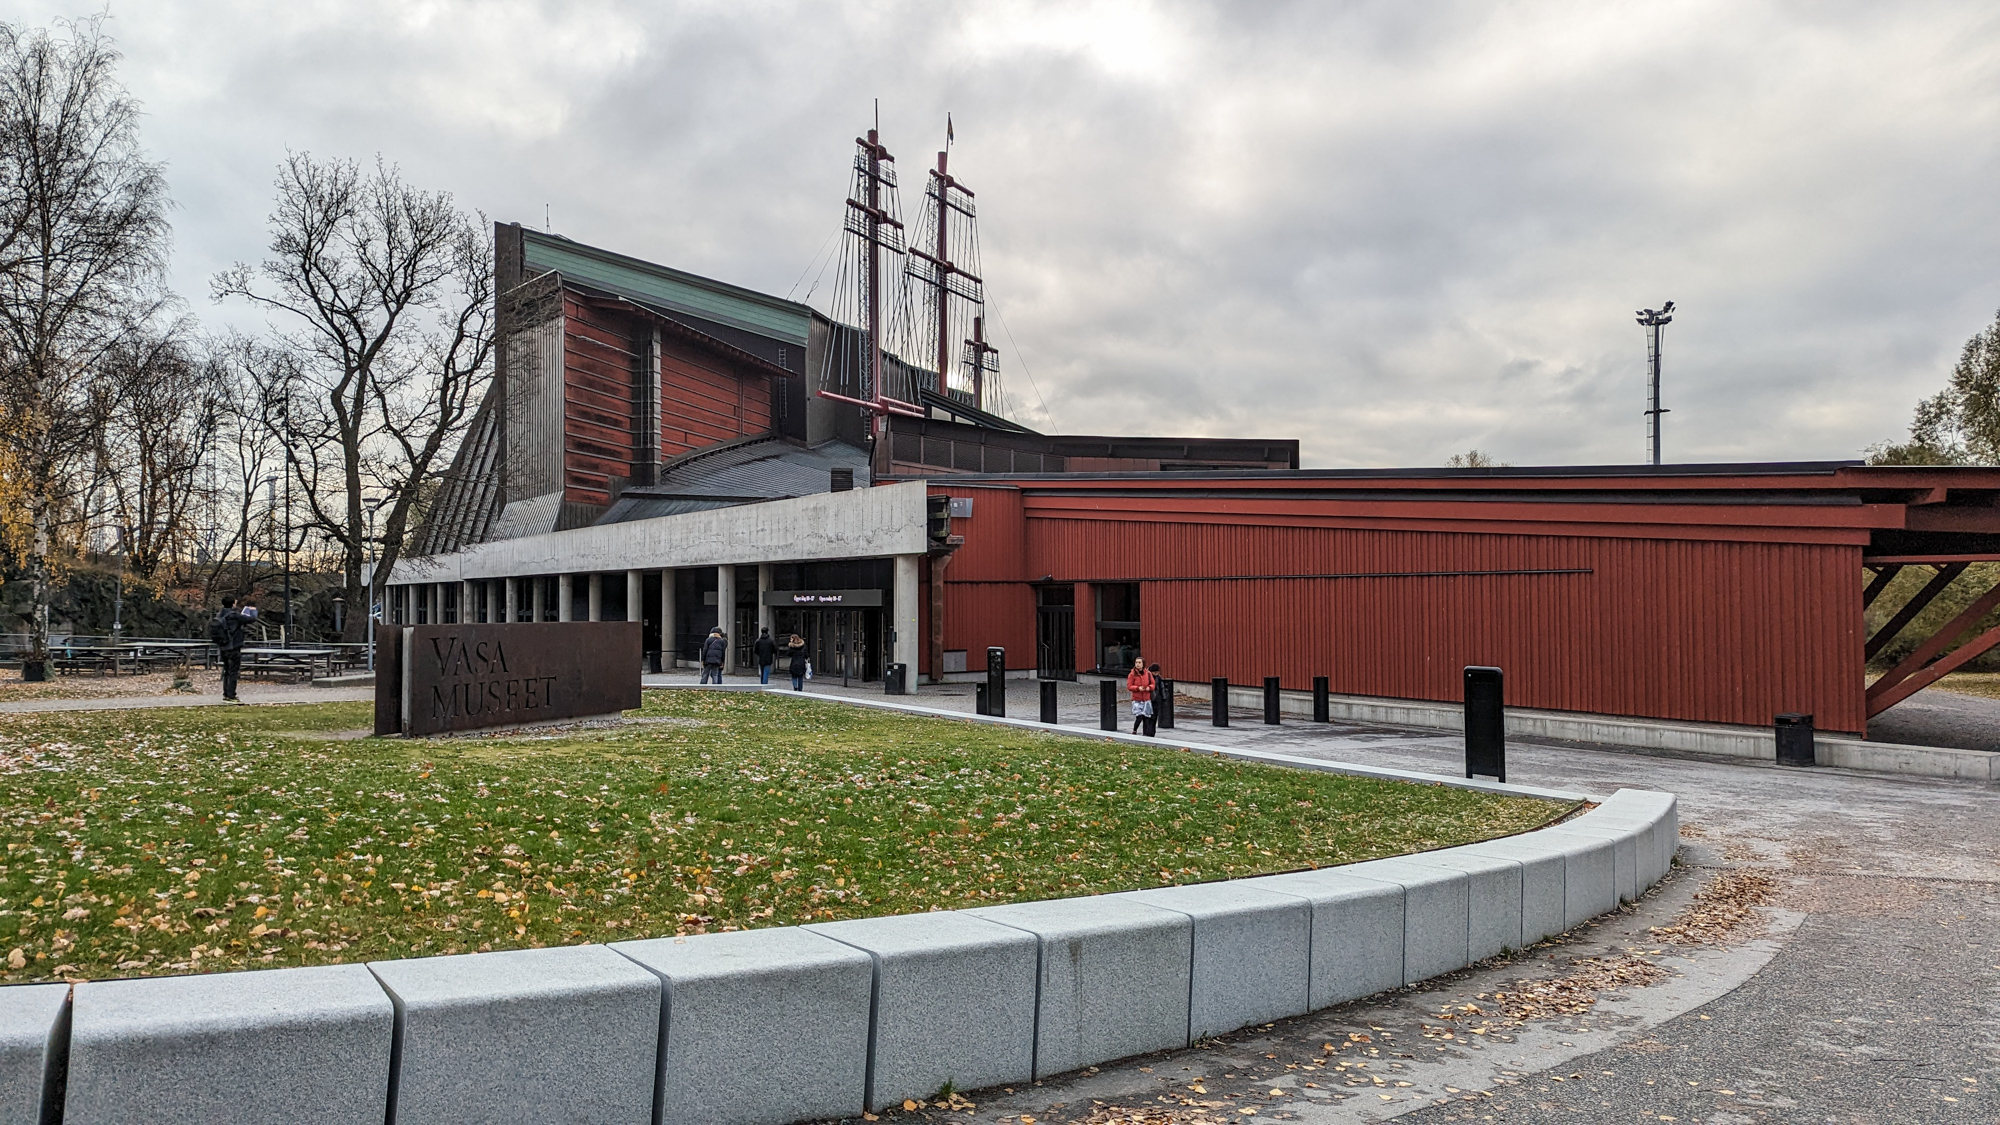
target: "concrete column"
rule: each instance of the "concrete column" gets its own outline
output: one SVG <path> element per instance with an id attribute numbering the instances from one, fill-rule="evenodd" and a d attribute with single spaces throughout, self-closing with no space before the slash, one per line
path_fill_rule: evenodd
<path id="1" fill-rule="evenodd" d="M 642 572 L 638 570 L 627 570 L 626 575 L 625 609 L 624 621 L 643 621 L 643 579 Z"/>
<path id="2" fill-rule="evenodd" d="M 513 623 L 520 620 L 518 578 L 509 577 L 502 580 L 503 588 L 503 613 L 502 622 Z"/>
<path id="3" fill-rule="evenodd" d="M 774 567 L 770 564 L 759 564 L 757 570 L 757 622 L 760 630 L 770 630 L 773 625 L 773 608 L 765 603 L 764 595 L 772 589 Z"/>
<path id="4" fill-rule="evenodd" d="M 676 591 L 677 569 L 667 568 L 661 571 L 661 596 L 663 667 L 671 672 L 676 666 L 676 643 L 675 630 L 677 622 Z"/>
<path id="5" fill-rule="evenodd" d="M 459 584 L 459 603 L 457 616 L 459 623 L 474 623 L 478 622 L 477 601 L 479 584 L 470 580 L 462 580 Z"/>
<path id="6" fill-rule="evenodd" d="M 546 617 L 546 582 L 544 577 L 539 575 L 532 578 L 531 599 L 531 620 L 538 623 L 544 621 Z"/>
<path id="7" fill-rule="evenodd" d="M 602 610 L 603 574 L 594 572 L 588 576 L 587 599 L 587 620 L 593 622 L 602 621 Z"/>
<path id="8" fill-rule="evenodd" d="M 560 623 L 574 620 L 574 586 L 573 575 L 565 573 L 558 577 L 557 618 Z"/>
<path id="9" fill-rule="evenodd" d="M 429 601 L 427 623 L 432 624 L 439 624 L 443 622 L 443 583 L 428 583 Z"/>
<path id="10" fill-rule="evenodd" d="M 729 655 L 725 660 L 724 669 L 733 671 L 736 638 L 732 635 L 734 630 L 733 612 L 735 603 L 735 568 L 732 564 L 717 567 L 718 578 L 717 599 L 717 623 L 724 631 L 730 642 Z"/>
<path id="11" fill-rule="evenodd" d="M 892 632 L 891 662 L 907 665 L 904 689 L 914 694 L 918 681 L 917 672 L 921 642 L 920 599 L 920 569 L 925 556 L 915 554 L 895 555 L 892 592 L 893 606 L 890 628 Z"/>

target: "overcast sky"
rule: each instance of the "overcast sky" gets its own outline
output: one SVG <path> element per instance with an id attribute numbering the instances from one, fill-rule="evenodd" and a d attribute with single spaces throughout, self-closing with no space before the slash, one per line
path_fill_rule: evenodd
<path id="1" fill-rule="evenodd" d="M 1015 417 L 1064 432 L 1299 437 L 1308 466 L 1431 465 L 1473 446 L 1514 464 L 1634 462 L 1645 457 L 1644 340 L 1632 310 L 1678 301 L 1666 348 L 1669 461 L 1844 458 L 1905 431 L 1913 403 L 1942 384 L 1959 349 L 2000 307 L 2000 14 L 1994 4 L 1120 3 L 759 3 L 110 0 L 127 84 L 146 106 L 146 146 L 167 164 L 177 210 L 174 285 L 208 323 L 243 322 L 206 298 L 212 272 L 261 253 L 275 167 L 287 149 L 394 162 L 418 185 L 450 190 L 464 206 L 573 238 L 774 293 L 788 294 L 839 224 L 853 139 L 880 97 L 884 140 L 911 170 L 927 164 L 954 116 L 954 170 L 978 192 L 987 289 Z M 0 0 L 0 19 L 32 24 L 97 9 L 42 0 Z"/>

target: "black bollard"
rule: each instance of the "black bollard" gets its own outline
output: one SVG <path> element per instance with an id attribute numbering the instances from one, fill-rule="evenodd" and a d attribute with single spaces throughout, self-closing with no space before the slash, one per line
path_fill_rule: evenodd
<path id="1" fill-rule="evenodd" d="M 1171 729 L 1175 728 L 1174 705 L 1174 685 L 1172 680 L 1161 678 L 1155 697 L 1155 710 L 1159 729 Z"/>
<path id="2" fill-rule="evenodd" d="M 1057 724 L 1058 720 L 1057 686 L 1056 681 L 1044 679 L 1040 683 L 1040 721 L 1046 724 Z"/>
<path id="3" fill-rule="evenodd" d="M 1330 710 L 1329 677 L 1319 676 L 1313 678 L 1313 722 L 1330 723 Z"/>
<path id="4" fill-rule="evenodd" d="M 989 709 L 988 697 L 989 693 L 988 684 L 984 682 L 978 682 L 975 686 L 975 708 L 976 714 L 983 716 L 990 714 Z"/>
<path id="5" fill-rule="evenodd" d="M 1813 714 L 1783 713 L 1775 716 L 1776 760 L 1780 765 L 1811 766 L 1816 764 L 1814 736 L 1815 730 Z"/>
<path id="6" fill-rule="evenodd" d="M 1006 717 L 1006 660 L 1004 647 L 993 646 L 987 649 L 987 694 L 988 714 L 998 717 Z"/>
<path id="7" fill-rule="evenodd" d="M 1280 719 L 1281 690 L 1279 677 L 1265 677 L 1263 685 L 1263 706 L 1264 710 L 1263 721 L 1266 725 L 1279 725 Z"/>
<path id="8" fill-rule="evenodd" d="M 1100 720 L 1101 730 L 1116 731 L 1120 729 L 1117 710 L 1118 699 L 1117 694 L 1118 685 L 1114 679 L 1106 679 L 1100 682 Z"/>
<path id="9" fill-rule="evenodd" d="M 1221 677 L 1216 677 L 1211 680 L 1211 694 L 1212 726 L 1225 727 L 1229 726 L 1228 703 L 1228 679 Z"/>
<path id="10" fill-rule="evenodd" d="M 1502 669 L 1495 667 L 1468 666 L 1464 669 L 1465 695 L 1466 777 L 1480 775 L 1491 776 L 1502 783 L 1505 779 L 1504 702 Z"/>

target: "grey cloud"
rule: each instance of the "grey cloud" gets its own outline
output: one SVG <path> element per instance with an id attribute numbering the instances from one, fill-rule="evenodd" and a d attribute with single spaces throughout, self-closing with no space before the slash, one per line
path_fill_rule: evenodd
<path id="1" fill-rule="evenodd" d="M 953 164 L 979 193 L 988 290 L 1012 340 L 1000 336 L 1008 390 L 1026 421 L 1044 423 L 1026 370 L 1064 430 L 1300 436 L 1310 464 L 1424 464 L 1475 444 L 1515 463 L 1639 460 L 1644 444 L 1643 342 L 1630 310 L 1673 297 L 1683 312 L 1668 334 L 1668 454 L 1679 459 L 1840 457 L 1902 432 L 1912 403 L 1940 384 L 1959 346 L 1997 307 L 1995 17 L 1976 3 L 1798 8 L 1779 4 L 1574 5 L 720 4 L 352 3 L 303 9 L 161 0 L 112 10 L 154 151 L 169 160 L 180 206 L 176 282 L 213 322 L 243 315 L 201 303 L 208 272 L 259 251 L 272 171 L 286 147 L 388 160 L 495 217 L 539 224 L 547 202 L 562 233 L 783 295 L 838 225 L 852 141 L 876 96 L 913 205 L 949 109 L 959 125 Z M 0 0 L 0 16 L 40 22 L 59 9 L 37 0 Z"/>

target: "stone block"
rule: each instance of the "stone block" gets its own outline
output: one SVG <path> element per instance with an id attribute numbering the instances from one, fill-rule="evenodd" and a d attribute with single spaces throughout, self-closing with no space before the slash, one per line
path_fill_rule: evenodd
<path id="1" fill-rule="evenodd" d="M 1667 874 L 1678 847 L 1677 801 L 1672 794 L 1653 790 L 1621 789 L 1605 800 L 1598 808 L 1570 823 L 1579 825 L 1633 827 L 1640 829 L 1637 881 L 1641 893 Z"/>
<path id="2" fill-rule="evenodd" d="M 938 912 L 814 924 L 803 928 L 863 950 L 874 959 L 876 988 L 867 1097 L 870 1110 L 931 1095 L 949 1081 L 961 1090 L 1032 1080 L 1038 940 L 1027 932 L 960 912 Z"/>
<path id="3" fill-rule="evenodd" d="M 60 1073 L 67 1060 L 70 986 L 63 984 L 9 986 L 0 989 L 0 1125 L 32 1125 L 55 1120 L 60 1107 L 54 1104 Z"/>
<path id="4" fill-rule="evenodd" d="M 1464 967 L 1469 963 L 1470 905 L 1470 877 L 1464 872 L 1398 858 L 1369 861 L 1339 868 L 1350 876 L 1401 885 L 1405 891 L 1404 954 L 1405 983 L 1413 983 Z"/>
<path id="5" fill-rule="evenodd" d="M 1310 960 L 1308 1007 L 1312 1011 L 1403 985 L 1405 895 L 1400 885 L 1346 875 L 1341 867 L 1242 880 L 1241 884 L 1304 898 L 1310 907 Z"/>
<path id="6" fill-rule="evenodd" d="M 788 927 L 616 943 L 609 947 L 657 975 L 662 981 L 664 1042 L 657 1085 L 661 1125 L 708 1125 L 715 1122 L 778 1125 L 796 1121 L 859 1116 L 864 1110 L 874 961 L 861 950 L 804 930 Z"/>
<path id="7" fill-rule="evenodd" d="M 1514 948 L 1523 948 L 1567 929 L 1565 906 L 1565 854 L 1561 847 L 1536 841 L 1534 833 L 1433 852 L 1437 856 L 1465 855 L 1497 858 L 1512 861 L 1520 866 L 1522 878 L 1521 932 Z"/>
<path id="8" fill-rule="evenodd" d="M 1544 831 L 1553 837 L 1573 837 L 1599 839 L 1612 847 L 1614 898 L 1619 902 L 1636 900 L 1640 891 L 1639 868 L 1641 830 L 1634 826 L 1600 822 L 1590 823 L 1583 817 Z"/>
<path id="9" fill-rule="evenodd" d="M 1192 920 L 1189 1041 L 1304 1013 L 1309 1010 L 1310 958 L 1310 907 L 1305 899 L 1235 881 L 1133 891 L 1106 897 L 1130 900 L 1182 913 Z"/>
<path id="10" fill-rule="evenodd" d="M 1034 1072 L 1036 1079 L 1111 1060 L 1187 1045 L 1193 925 L 1187 914 L 1108 896 L 1095 896 L 971 909 L 966 913 L 1034 934 L 1040 945 Z"/>
<path id="11" fill-rule="evenodd" d="M 1521 863 L 1511 858 L 1478 855 L 1454 850 L 1443 850 L 1407 856 L 1408 862 L 1463 872 L 1468 879 L 1468 964 L 1523 946 L 1524 876 Z"/>
<path id="12" fill-rule="evenodd" d="M 661 1006 L 659 978 L 602 945 L 582 945 L 376 962 L 368 965 L 396 1005 L 398 1061 L 393 1093 L 395 1124 L 534 1122 L 646 1122 L 651 1120 Z"/>
<path id="13" fill-rule="evenodd" d="M 82 983 L 74 987 L 64 1120 L 102 1125 L 217 1125 L 238 1122 L 304 1121 L 380 1125 L 386 1112 L 394 1037 L 395 1010 L 367 969 L 357 964 Z"/>

